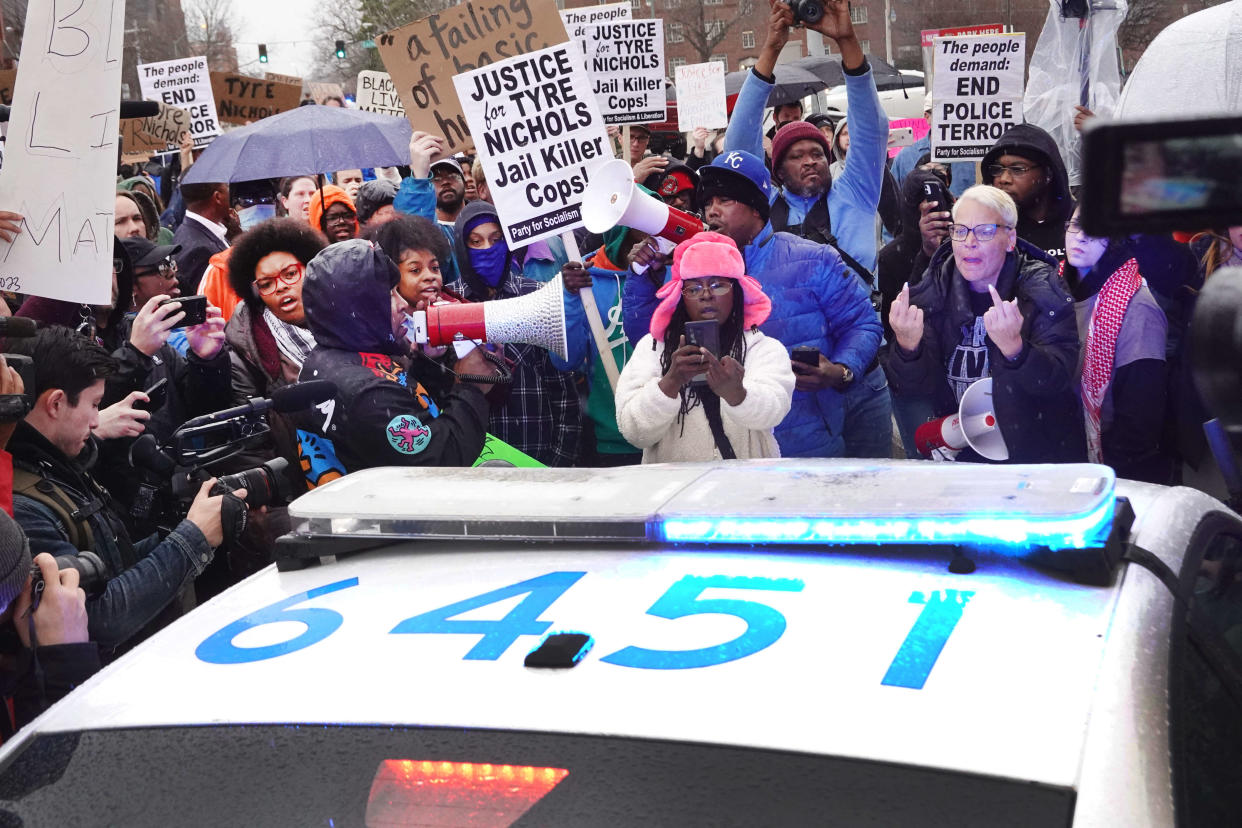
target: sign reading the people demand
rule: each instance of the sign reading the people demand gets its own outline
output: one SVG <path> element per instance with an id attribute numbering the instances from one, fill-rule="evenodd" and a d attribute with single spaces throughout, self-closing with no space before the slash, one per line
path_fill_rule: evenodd
<path id="1" fill-rule="evenodd" d="M 579 27 L 584 33 L 578 40 L 584 50 L 587 70 L 597 102 L 606 124 L 642 123 L 664 121 L 666 114 L 663 20 L 658 19 L 643 20 Z"/>
<path id="2" fill-rule="evenodd" d="M 186 109 L 190 116 L 190 131 L 196 147 L 206 146 L 213 138 L 221 133 L 217 115 L 210 77 L 205 57 L 194 57 L 147 64 L 141 64 L 137 67 L 143 98 Z M 178 149 L 175 141 L 167 148 Z"/>
<path id="3" fill-rule="evenodd" d="M 370 112 L 405 117 L 405 111 L 390 75 L 384 72 L 366 70 L 358 73 L 356 88 L 356 104 L 358 109 Z"/>
<path id="4" fill-rule="evenodd" d="M 632 8 L 630 3 L 617 3 L 611 4 L 568 9 L 561 9 L 560 14 L 570 40 L 580 40 L 585 36 L 582 27 L 620 21 L 626 21 L 632 19 Z"/>
<path id="5" fill-rule="evenodd" d="M 518 56 L 452 78 L 482 163 L 510 247 L 517 248 L 579 226 L 582 194 L 594 169 L 612 158 L 611 146 L 589 82 L 581 66 L 581 53 L 577 43 L 567 43 Z"/>
<path id="6" fill-rule="evenodd" d="M 519 55 L 530 53 L 569 40 L 554 0 L 508 0 L 507 3 L 485 4 L 468 2 L 450 8 L 382 35 L 375 40 L 384 64 L 391 76 L 408 118 L 415 130 L 442 136 L 451 155 L 473 144 L 462 106 L 453 91 L 452 76 Z"/>
<path id="7" fill-rule="evenodd" d="M 1010 127 L 1022 123 L 1025 61 L 1025 34 L 1010 34 L 941 38 L 934 40 L 934 68 L 931 146 L 933 161 L 949 161 L 982 158 L 988 150 Z"/>
<path id="8" fill-rule="evenodd" d="M 259 79 L 235 73 L 210 72 L 210 80 L 220 120 L 225 123 L 244 124 L 297 108 L 301 99 L 301 85 L 292 85 L 271 80 Z"/>
<path id="9" fill-rule="evenodd" d="M 682 132 L 690 132 L 699 127 L 710 129 L 722 129 L 728 126 L 724 65 L 717 61 L 675 67 L 675 83 L 677 95 L 678 130 Z"/>
<path id="10" fill-rule="evenodd" d="M 179 107 L 173 107 L 160 103 L 158 115 L 142 118 L 120 120 L 120 134 L 122 145 L 122 159 L 131 163 L 165 151 L 168 146 L 179 146 L 181 134 L 189 130 L 190 118 L 187 111 Z"/>
<path id="11" fill-rule="evenodd" d="M 11 241 L 0 240 L 0 289 L 77 303 L 108 305 L 111 301 L 113 237 L 124 4 L 107 0 L 84 0 L 76 6 L 54 7 L 55 0 L 30 0 L 28 11 L 3 167 L 0 171 L 0 206 L 22 215 L 20 230 Z"/>

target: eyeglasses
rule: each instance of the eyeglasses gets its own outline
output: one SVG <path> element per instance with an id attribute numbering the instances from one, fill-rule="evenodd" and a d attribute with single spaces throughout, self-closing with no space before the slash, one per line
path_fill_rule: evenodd
<path id="1" fill-rule="evenodd" d="M 1013 226 L 993 224 L 983 224 L 972 227 L 955 223 L 950 226 L 950 236 L 953 241 L 962 242 L 966 241 L 969 235 L 973 232 L 977 241 L 982 242 L 991 241 L 996 235 L 999 229 L 1013 230 Z"/>
<path id="2" fill-rule="evenodd" d="M 342 211 L 340 212 L 333 212 L 325 213 L 323 219 L 326 224 L 342 224 L 353 223 L 356 214 L 351 211 Z"/>
<path id="3" fill-rule="evenodd" d="M 166 280 L 171 280 L 176 277 L 178 271 L 178 267 L 175 260 L 169 257 L 159 264 L 157 268 L 153 270 L 134 274 L 138 277 L 159 276 Z"/>
<path id="4" fill-rule="evenodd" d="M 1039 165 L 1011 165 L 991 164 L 986 167 L 986 171 L 990 177 L 997 178 L 1006 172 L 1010 173 L 1011 177 L 1020 177 L 1025 175 L 1034 170 L 1039 168 Z"/>
<path id="5" fill-rule="evenodd" d="M 716 296 L 722 296 L 731 292 L 733 288 L 733 281 L 726 279 L 713 279 L 705 285 L 700 282 L 685 282 L 682 288 L 682 296 L 693 299 L 702 296 L 704 289 Z"/>
<path id="6" fill-rule="evenodd" d="M 1065 223 L 1065 229 L 1067 233 L 1079 236 L 1085 236 L 1087 235 L 1079 221 L 1075 219 Z"/>
<path id="7" fill-rule="evenodd" d="M 294 263 L 279 271 L 275 278 L 256 279 L 254 285 L 260 295 L 270 295 L 276 291 L 280 284 L 291 285 L 295 284 L 303 278 L 304 272 L 303 264 Z"/>

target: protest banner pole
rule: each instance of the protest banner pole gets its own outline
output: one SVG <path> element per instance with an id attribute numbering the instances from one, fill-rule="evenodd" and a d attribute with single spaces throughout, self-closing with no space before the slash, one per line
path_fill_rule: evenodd
<path id="1" fill-rule="evenodd" d="M 632 159 L 629 153 L 631 128 L 630 124 L 627 123 L 622 126 L 622 130 L 620 151 L 621 153 L 620 157 L 632 165 Z"/>
<path id="2" fill-rule="evenodd" d="M 603 364 L 611 389 L 615 393 L 619 378 L 619 372 L 612 356 L 592 289 L 585 288 L 579 290 L 577 294 L 582 302 L 595 345 Z M 559 235 L 565 246 L 569 261 L 583 261 L 575 236 L 572 231 L 565 231 Z"/>

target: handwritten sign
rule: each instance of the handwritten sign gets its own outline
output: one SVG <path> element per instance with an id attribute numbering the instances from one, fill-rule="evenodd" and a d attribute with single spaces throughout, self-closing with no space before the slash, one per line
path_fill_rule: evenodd
<path id="1" fill-rule="evenodd" d="M 389 73 L 366 70 L 359 72 L 356 87 L 357 92 L 356 99 L 357 108 L 366 111 L 405 117 L 405 111 Z"/>
<path id="2" fill-rule="evenodd" d="M 699 127 L 710 129 L 722 129 L 728 126 L 724 67 L 718 60 L 706 63 L 683 65 L 675 68 L 675 84 L 677 92 L 678 129 L 682 132 L 690 132 Z"/>
<path id="3" fill-rule="evenodd" d="M 452 78 L 480 157 L 508 243 L 513 249 L 579 226 L 582 196 L 593 170 L 612 158 L 611 146 L 588 79 L 581 65 L 581 53 L 577 44 L 567 43 L 517 56 Z"/>
<path id="4" fill-rule="evenodd" d="M 0 70 L 0 104 L 8 106 L 12 105 L 13 95 L 13 91 L 15 86 L 17 74 L 17 70 Z"/>
<path id="5" fill-rule="evenodd" d="M 184 109 L 159 103 L 160 111 L 158 115 L 136 119 L 125 119 L 120 121 L 120 132 L 123 159 L 130 162 L 165 151 L 168 146 L 179 146 L 180 135 L 189 129 L 190 123 L 189 113 Z"/>
<path id="6" fill-rule="evenodd" d="M 561 9 L 560 14 L 570 40 L 580 40 L 585 35 L 581 27 L 620 21 L 627 21 L 632 19 L 632 7 L 628 2 L 568 9 Z"/>
<path id="7" fill-rule="evenodd" d="M 341 84 L 333 82 L 310 82 L 308 85 L 312 97 L 317 104 L 322 104 L 330 98 L 338 98 L 342 100 L 344 95 L 343 88 Z"/>
<path id="8" fill-rule="evenodd" d="M 1011 127 L 1023 122 L 1023 106 L 1025 55 L 1025 34 L 1011 34 L 938 38 L 933 43 L 934 63 L 933 97 L 935 108 L 932 119 L 931 146 L 933 160 L 942 161 L 982 158 L 996 141 Z"/>
<path id="9" fill-rule="evenodd" d="M 265 79 L 298 86 L 300 88 L 303 84 L 303 79 L 300 77 L 281 74 L 268 71 L 264 73 Z"/>
<path id="10" fill-rule="evenodd" d="M 301 98 L 301 86 L 254 78 L 239 74 L 210 72 L 210 80 L 220 120 L 225 123 L 244 124 L 299 107 Z"/>
<path id="11" fill-rule="evenodd" d="M 0 239 L 0 289 L 73 302 L 103 305 L 111 303 L 113 227 L 124 5 L 110 0 L 83 0 L 79 5 L 54 8 L 55 0 L 30 0 L 4 162 L 0 175 L 0 204 L 22 215 L 21 230 L 10 243 Z"/>
<path id="12" fill-rule="evenodd" d="M 664 121 L 666 114 L 663 20 L 657 19 L 643 20 L 579 27 L 585 35 L 578 41 L 585 53 L 586 67 L 597 102 L 607 125 Z"/>
<path id="13" fill-rule="evenodd" d="M 190 116 L 190 131 L 196 147 L 205 146 L 221 132 L 217 115 L 210 78 L 205 57 L 195 57 L 140 65 L 137 68 L 143 98 L 186 109 Z M 176 143 L 170 145 L 169 149 L 177 149 Z"/>
<path id="14" fill-rule="evenodd" d="M 376 41 L 383 62 L 391 76 L 413 129 L 444 136 L 450 154 L 472 144 L 462 105 L 453 93 L 452 76 L 509 58 L 566 42 L 568 38 L 554 0 L 511 0 L 502 4 L 462 3 L 382 35 Z"/>

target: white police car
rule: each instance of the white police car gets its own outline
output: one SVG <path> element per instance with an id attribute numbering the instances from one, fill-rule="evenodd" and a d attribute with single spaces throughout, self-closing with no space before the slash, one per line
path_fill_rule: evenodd
<path id="1" fill-rule="evenodd" d="M 0 825 L 591 826 L 791 825 L 1142 826 L 1242 824 L 1242 723 L 1235 649 L 1242 643 L 1242 521 L 1198 492 L 1120 482 L 1101 466 L 991 467 L 905 462 L 771 461 L 601 470 L 380 469 L 357 473 L 309 493 L 294 504 L 295 535 L 281 543 L 285 560 L 226 592 L 135 649 L 26 728 L 0 752 Z M 523 666 L 533 649 L 562 667 Z"/>

